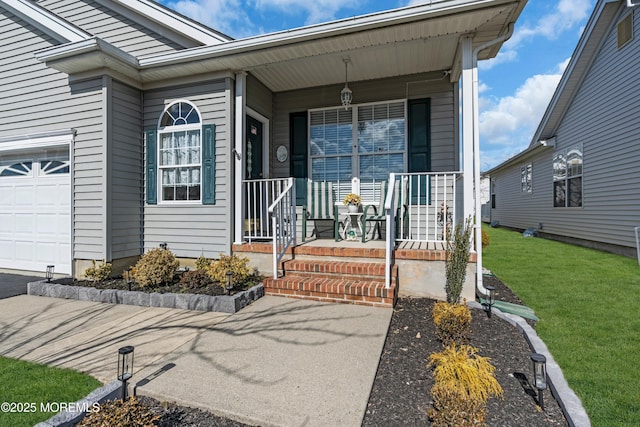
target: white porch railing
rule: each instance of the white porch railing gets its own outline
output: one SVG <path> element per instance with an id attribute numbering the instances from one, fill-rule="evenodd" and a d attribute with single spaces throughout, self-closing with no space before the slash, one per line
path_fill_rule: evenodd
<path id="1" fill-rule="evenodd" d="M 271 240 L 273 237 L 272 223 L 269 217 L 269 208 L 282 193 L 287 186 L 290 178 L 284 178 L 280 179 L 269 179 L 247 180 L 242 181 L 243 186 L 242 190 L 245 197 L 245 208 L 243 217 L 244 221 L 243 227 L 244 229 L 243 235 L 244 239 L 250 242 L 254 240 Z"/>
<path id="2" fill-rule="evenodd" d="M 402 183 L 399 187 L 400 194 L 396 194 L 395 185 L 389 185 L 390 190 L 387 194 L 385 202 L 386 226 L 386 286 L 390 287 L 392 256 L 396 242 L 446 242 L 447 230 L 455 224 L 459 216 L 459 201 L 461 197 L 462 174 L 457 171 L 447 173 L 406 173 L 390 174 L 390 184 L 399 179 Z"/>
<path id="3" fill-rule="evenodd" d="M 289 247 L 296 242 L 295 180 L 294 178 L 287 178 L 287 185 L 268 209 L 272 219 L 272 230 L 274 231 L 273 244 L 273 271 L 274 279 L 278 279 L 278 264 L 283 257 Z"/>

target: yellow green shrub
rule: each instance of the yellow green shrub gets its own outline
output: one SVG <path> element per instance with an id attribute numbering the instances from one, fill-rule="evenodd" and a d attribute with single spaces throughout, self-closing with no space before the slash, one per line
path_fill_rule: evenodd
<path id="1" fill-rule="evenodd" d="M 486 404 L 481 401 L 468 398 L 465 398 L 456 392 L 440 384 L 435 384 L 431 390 L 431 396 L 433 400 L 433 408 L 428 409 L 428 415 L 430 419 L 432 427 L 475 427 L 486 426 L 485 422 L 486 416 Z"/>
<path id="2" fill-rule="evenodd" d="M 108 263 L 103 260 L 98 264 L 96 260 L 92 260 L 92 267 L 90 267 L 85 270 L 84 275 L 87 279 L 95 281 L 102 281 L 107 279 L 111 275 L 112 269 L 112 264 Z"/>
<path id="3" fill-rule="evenodd" d="M 487 231 L 483 230 L 482 229 L 481 236 L 482 249 L 486 248 L 490 243 L 490 237 Z"/>
<path id="4" fill-rule="evenodd" d="M 156 286 L 172 281 L 177 269 L 179 266 L 179 262 L 170 250 L 159 248 L 155 248 L 145 253 L 132 269 L 132 274 L 135 280 L 141 287 L 150 286 Z"/>
<path id="5" fill-rule="evenodd" d="M 118 426 L 123 427 L 148 427 L 155 426 L 157 421 L 160 417 L 156 415 L 145 405 L 139 402 L 135 397 L 132 397 L 125 401 L 120 400 L 110 401 L 104 403 L 100 405 L 100 411 L 89 413 L 77 426 L 88 427 Z"/>
<path id="6" fill-rule="evenodd" d="M 485 426 L 486 410 L 486 402 L 491 396 L 502 397 L 503 391 L 494 374 L 495 370 L 488 358 L 477 355 L 477 349 L 469 345 L 463 345 L 457 346 L 453 343 L 440 352 L 430 355 L 428 367 L 434 366 L 434 376 L 435 384 L 431 390 L 433 405 L 428 414 L 434 426 L 442 427 L 447 426 Z"/>
<path id="7" fill-rule="evenodd" d="M 197 270 L 200 270 L 204 271 L 208 268 L 212 261 L 211 259 L 207 258 L 204 255 L 200 255 L 195 261 L 195 265 Z"/>
<path id="8" fill-rule="evenodd" d="M 246 281 L 251 274 L 251 270 L 249 266 L 249 259 L 245 257 L 236 255 L 228 255 L 220 254 L 220 259 L 212 261 L 210 265 L 205 269 L 213 281 L 217 283 L 221 286 L 226 287 L 227 283 L 227 271 L 232 272 L 232 279 L 234 284 L 242 283 Z"/>
<path id="9" fill-rule="evenodd" d="M 502 397 L 503 391 L 494 374 L 495 369 L 491 364 L 489 358 L 478 355 L 475 347 L 468 345 L 460 345 L 452 344 L 439 352 L 429 355 L 429 366 L 434 366 L 434 377 L 436 384 L 440 387 L 445 387 L 452 392 L 466 398 L 486 402 L 490 396 Z"/>
<path id="10" fill-rule="evenodd" d="M 436 336 L 445 346 L 452 343 L 463 344 L 467 342 L 470 334 L 471 318 L 471 311 L 466 305 L 462 304 L 443 302 L 437 302 L 433 308 L 432 315 L 436 328 Z"/>

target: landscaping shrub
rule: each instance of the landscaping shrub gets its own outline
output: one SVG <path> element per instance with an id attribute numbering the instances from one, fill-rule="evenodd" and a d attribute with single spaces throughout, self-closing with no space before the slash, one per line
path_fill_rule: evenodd
<path id="1" fill-rule="evenodd" d="M 234 285 L 245 282 L 251 274 L 251 270 L 249 267 L 249 259 L 245 257 L 236 255 L 228 255 L 220 254 L 220 259 L 212 262 L 206 270 L 211 279 L 221 286 L 226 287 L 227 281 L 227 271 L 231 271 Z"/>
<path id="2" fill-rule="evenodd" d="M 198 271 L 199 270 L 206 271 L 207 269 L 210 265 L 212 261 L 211 259 L 207 258 L 202 254 L 195 260 L 195 264 Z"/>
<path id="3" fill-rule="evenodd" d="M 170 250 L 160 248 L 156 248 L 145 253 L 132 269 L 132 274 L 135 280 L 141 287 L 150 286 L 157 286 L 167 282 L 171 282 L 176 271 L 179 266 L 179 262 Z"/>
<path id="4" fill-rule="evenodd" d="M 85 277 L 90 280 L 97 281 L 102 281 L 107 279 L 111 275 L 112 269 L 112 264 L 108 263 L 103 260 L 97 265 L 96 260 L 92 260 L 92 267 L 87 268 L 84 273 Z"/>
<path id="5" fill-rule="evenodd" d="M 430 419 L 432 427 L 468 427 L 485 426 L 486 412 L 486 404 L 480 401 L 472 399 L 466 399 L 460 396 L 454 391 L 437 383 L 431 390 L 431 396 L 433 400 L 433 408 L 428 409 L 428 415 Z"/>
<path id="6" fill-rule="evenodd" d="M 466 276 L 466 271 L 468 262 L 471 243 L 472 223 L 472 218 L 468 217 L 463 224 L 456 225 L 453 235 L 449 232 L 447 234 L 446 260 L 445 271 L 446 269 L 446 284 L 445 288 L 447 297 L 447 302 L 456 303 L 460 302 L 460 297 Z"/>
<path id="7" fill-rule="evenodd" d="M 432 315 L 436 328 L 436 337 L 446 346 L 452 343 L 461 344 L 467 343 L 471 332 L 470 327 L 472 318 L 470 309 L 466 305 L 458 304 L 454 304 L 446 302 L 437 302 L 433 308 Z"/>
<path id="8" fill-rule="evenodd" d="M 487 399 L 492 396 L 502 397 L 503 391 L 494 374 L 495 369 L 491 364 L 488 358 L 477 355 L 477 349 L 469 345 L 457 345 L 453 343 L 440 352 L 430 355 L 428 367 L 434 366 L 434 374 L 435 384 L 431 391 L 434 407 L 428 412 L 434 426 L 484 426 Z"/>
<path id="9" fill-rule="evenodd" d="M 488 232 L 484 230 L 482 230 L 481 235 L 482 245 L 482 249 L 485 249 L 490 243 L 490 236 Z"/>
<path id="10" fill-rule="evenodd" d="M 108 426 L 131 427 L 146 427 L 155 426 L 157 421 L 160 417 L 152 412 L 149 407 L 139 402 L 135 397 L 132 397 L 126 401 L 119 400 L 109 401 L 101 404 L 99 412 L 93 412 L 86 416 L 78 425 L 84 427 L 101 427 Z"/>
<path id="11" fill-rule="evenodd" d="M 212 280 L 206 272 L 198 269 L 185 272 L 182 276 L 180 280 L 179 285 L 185 290 L 199 289 L 203 289 L 209 287 L 213 282 Z"/>

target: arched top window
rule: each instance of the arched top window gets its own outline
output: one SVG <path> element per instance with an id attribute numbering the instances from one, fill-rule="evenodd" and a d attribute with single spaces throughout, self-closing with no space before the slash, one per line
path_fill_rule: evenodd
<path id="1" fill-rule="evenodd" d="M 187 125 L 196 125 L 201 123 L 200 115 L 195 106 L 188 102 L 184 101 L 179 101 L 173 103 L 166 108 L 161 117 L 159 123 L 159 128 Z"/>
<path id="2" fill-rule="evenodd" d="M 199 112 L 193 104 L 185 101 L 178 101 L 169 105 L 162 114 L 159 121 L 158 135 L 159 139 L 158 150 L 160 189 L 159 195 L 162 202 L 199 202 L 201 198 L 202 137 L 202 129 Z"/>

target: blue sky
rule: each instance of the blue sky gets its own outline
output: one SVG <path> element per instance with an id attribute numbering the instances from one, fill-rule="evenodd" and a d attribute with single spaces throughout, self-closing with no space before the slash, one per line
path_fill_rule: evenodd
<path id="1" fill-rule="evenodd" d="M 529 0 L 516 25 L 515 32 L 495 59 L 481 62 L 479 66 L 481 162 L 482 170 L 486 170 L 502 162 L 527 147 L 594 7 L 596 0 Z M 306 0 L 161 0 L 166 6 L 235 38 L 240 38 L 317 23 L 427 2 L 412 0 Z"/>

